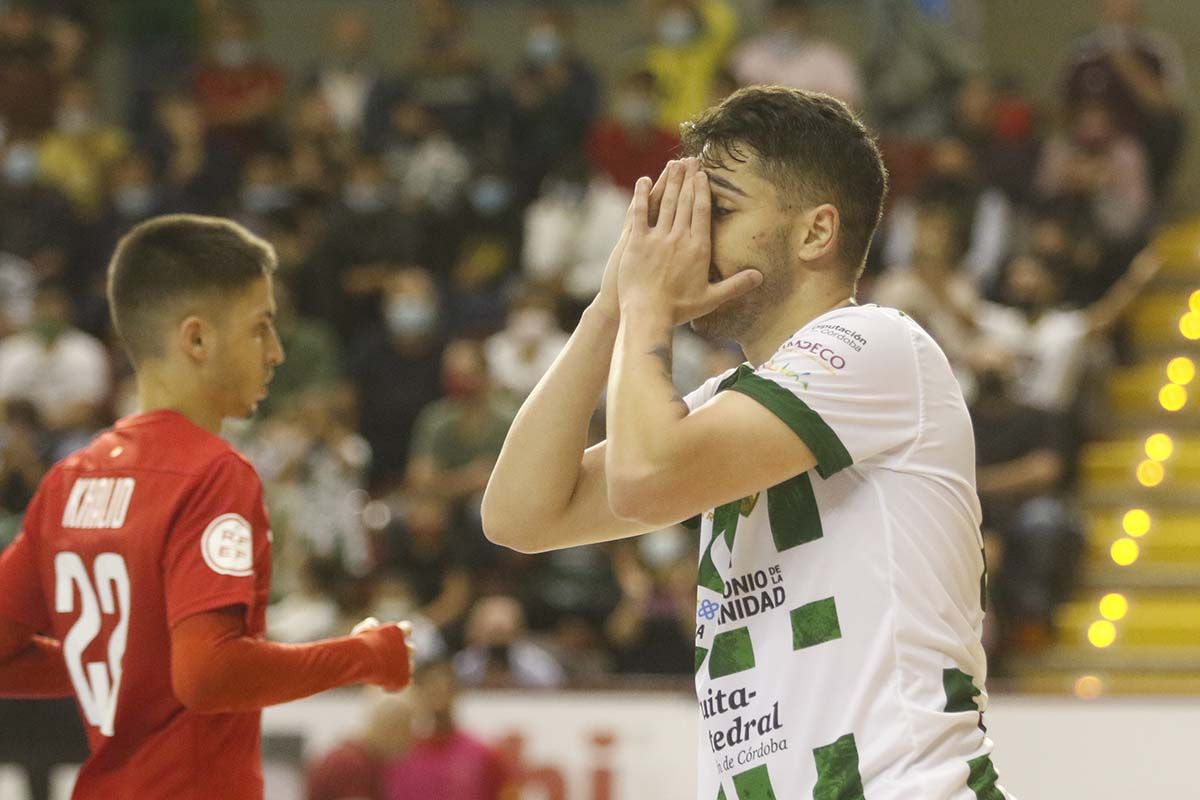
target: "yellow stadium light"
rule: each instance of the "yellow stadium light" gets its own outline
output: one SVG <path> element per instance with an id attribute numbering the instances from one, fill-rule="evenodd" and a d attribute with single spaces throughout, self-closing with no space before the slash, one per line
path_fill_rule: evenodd
<path id="1" fill-rule="evenodd" d="M 1173 413 L 1183 408 L 1187 401 L 1187 390 L 1175 383 L 1170 383 L 1165 385 L 1160 389 L 1158 399 L 1162 408 Z"/>
<path id="2" fill-rule="evenodd" d="M 1200 314 L 1200 288 L 1191 293 L 1189 300 L 1189 308 L 1194 312 Z"/>
<path id="3" fill-rule="evenodd" d="M 1074 692 L 1077 698 L 1084 700 L 1093 700 L 1100 696 L 1103 691 L 1103 683 L 1097 676 L 1091 675 L 1083 675 L 1076 680 L 1074 686 Z"/>
<path id="4" fill-rule="evenodd" d="M 1122 520 L 1122 528 L 1127 535 L 1135 538 L 1143 536 L 1149 531 L 1151 524 L 1151 519 L 1149 514 L 1144 509 L 1136 508 L 1126 512 Z"/>
<path id="5" fill-rule="evenodd" d="M 1110 593 L 1103 596 L 1099 602 L 1099 611 L 1102 617 L 1113 622 L 1118 621 L 1124 617 L 1128 611 L 1128 602 L 1126 597 L 1119 593 Z"/>
<path id="6" fill-rule="evenodd" d="M 1173 442 L 1170 436 L 1164 433 L 1156 433 L 1148 437 L 1145 442 L 1144 448 L 1147 457 L 1153 461 L 1162 462 L 1170 458 L 1173 451 Z"/>
<path id="7" fill-rule="evenodd" d="M 1161 484 L 1165 476 L 1165 470 L 1161 463 L 1149 460 L 1144 460 L 1137 466 L 1136 475 L 1138 481 L 1143 487 L 1152 488 Z"/>
<path id="8" fill-rule="evenodd" d="M 1167 375 L 1169 380 L 1173 383 L 1183 386 L 1188 385 L 1195 378 L 1196 370 L 1194 362 L 1188 357 L 1181 356 L 1171 359 L 1167 366 Z"/>
<path id="9" fill-rule="evenodd" d="M 1112 559 L 1117 565 L 1122 567 L 1131 565 L 1137 561 L 1140 553 L 1140 548 L 1135 540 L 1128 538 L 1122 538 L 1115 541 L 1110 549 L 1110 554 Z"/>
<path id="10" fill-rule="evenodd" d="M 1095 647 L 1100 648 L 1105 648 L 1111 645 L 1115 641 L 1116 635 L 1116 628 L 1112 623 L 1106 620 L 1097 620 L 1090 625 L 1087 632 L 1088 641 Z"/>
<path id="11" fill-rule="evenodd" d="M 1200 313 L 1193 311 L 1189 311 L 1181 317 L 1179 324 L 1179 330 L 1184 337 L 1190 340 L 1195 340 L 1200 339 Z"/>

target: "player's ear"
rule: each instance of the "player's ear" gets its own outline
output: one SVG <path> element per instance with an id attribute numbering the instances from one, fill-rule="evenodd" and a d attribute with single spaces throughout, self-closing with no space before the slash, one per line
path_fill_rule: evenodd
<path id="1" fill-rule="evenodd" d="M 835 254 L 840 230 L 840 216 L 837 208 L 830 203 L 823 203 L 811 208 L 803 214 L 797 229 L 798 237 L 794 244 L 797 257 L 806 262 L 816 261 Z"/>
<path id="2" fill-rule="evenodd" d="M 213 342 L 213 332 L 207 322 L 197 315 L 189 315 L 182 320 L 177 327 L 175 334 L 177 350 L 186 358 L 193 363 L 200 364 L 206 361 Z"/>

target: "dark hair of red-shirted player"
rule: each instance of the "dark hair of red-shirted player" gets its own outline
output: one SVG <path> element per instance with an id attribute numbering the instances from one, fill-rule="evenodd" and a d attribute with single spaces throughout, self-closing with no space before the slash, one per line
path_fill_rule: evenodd
<path id="1" fill-rule="evenodd" d="M 108 267 L 107 292 L 113 323 L 137 372 L 139 400 L 142 408 L 172 408 L 207 430 L 217 433 L 224 418 L 250 415 L 265 395 L 275 367 L 285 358 L 274 324 L 276 309 L 271 282 L 277 259 L 271 245 L 230 220 L 178 213 L 141 222 L 122 238 Z"/>

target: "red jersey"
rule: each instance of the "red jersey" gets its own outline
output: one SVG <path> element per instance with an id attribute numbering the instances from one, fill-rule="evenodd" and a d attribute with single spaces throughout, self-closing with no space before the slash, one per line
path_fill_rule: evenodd
<path id="1" fill-rule="evenodd" d="M 189 800 L 261 798 L 260 712 L 205 714 L 189 711 L 172 694 L 170 629 L 188 616 L 235 605 L 244 606 L 246 635 L 259 636 L 264 630 L 271 569 L 270 534 L 259 478 L 250 463 L 222 439 L 203 430 L 176 412 L 161 410 L 126 418 L 48 472 L 28 509 L 21 534 L 0 556 L 0 614 L 59 639 L 89 739 L 91 755 L 80 772 L 73 797 L 77 800 L 123 798 Z"/>

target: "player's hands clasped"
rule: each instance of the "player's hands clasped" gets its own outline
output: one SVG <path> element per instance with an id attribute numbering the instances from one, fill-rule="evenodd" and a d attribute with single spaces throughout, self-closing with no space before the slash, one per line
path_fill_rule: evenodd
<path id="1" fill-rule="evenodd" d="M 372 616 L 355 625 L 351 634 L 359 637 L 369 646 L 374 658 L 374 667 L 367 681 L 391 692 L 399 691 L 406 687 L 410 681 L 415 651 L 411 642 L 412 624 L 406 621 L 382 624 Z"/>
<path id="2" fill-rule="evenodd" d="M 761 285 L 762 277 L 757 270 L 744 270 L 715 284 L 708 281 L 711 258 L 711 195 L 707 175 L 700 170 L 697 158 L 668 163 L 657 215 L 651 216 L 652 188 L 649 178 L 638 179 L 626 225 L 627 233 L 623 235 L 624 244 L 618 267 L 617 290 L 621 309 L 630 304 L 649 304 L 669 311 L 674 324 L 682 324 L 710 312 L 724 303 Z"/>

